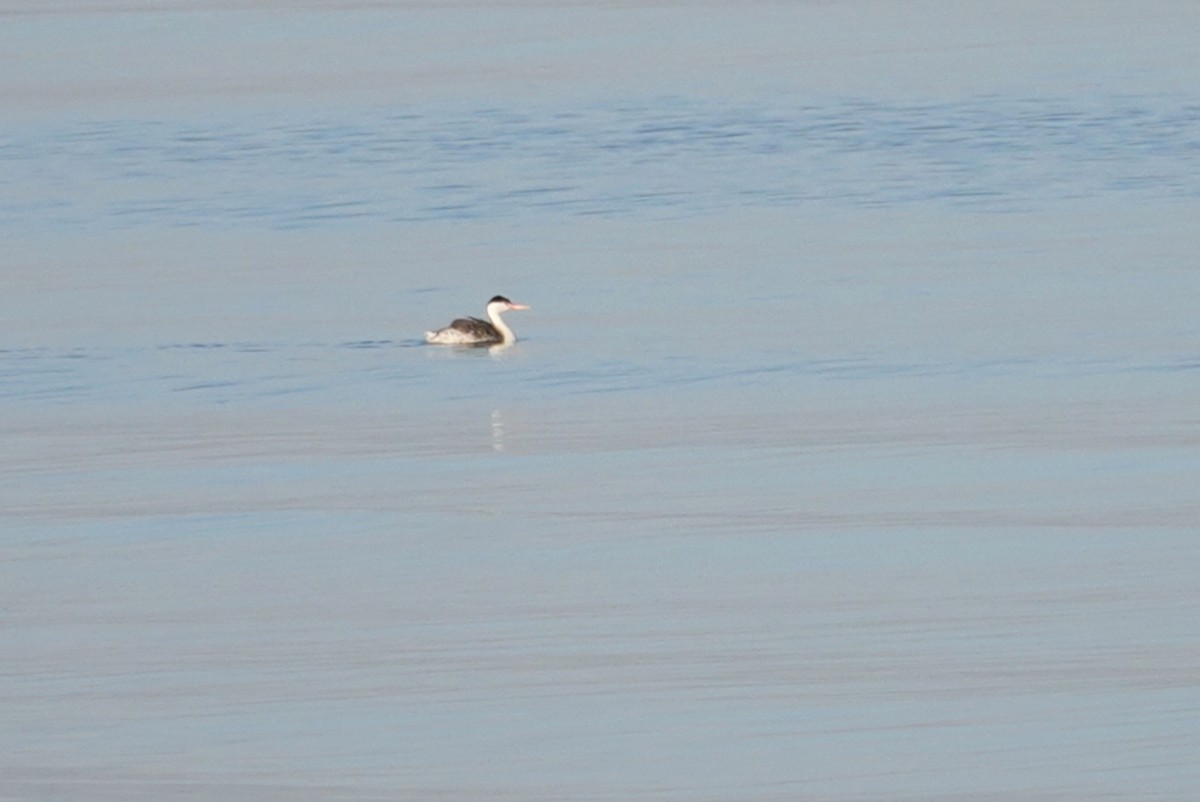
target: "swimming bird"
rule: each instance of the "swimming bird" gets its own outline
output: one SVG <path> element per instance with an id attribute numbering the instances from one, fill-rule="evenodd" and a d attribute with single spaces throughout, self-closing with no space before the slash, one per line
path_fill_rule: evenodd
<path id="1" fill-rule="evenodd" d="M 456 319 L 447 327 L 434 331 L 425 332 L 426 342 L 433 344 L 460 345 L 479 345 L 510 344 L 516 341 L 516 336 L 500 317 L 502 313 L 513 310 L 525 310 L 531 308 L 526 305 L 514 303 L 505 297 L 497 295 L 490 300 L 485 308 L 488 321 L 473 317 Z"/>

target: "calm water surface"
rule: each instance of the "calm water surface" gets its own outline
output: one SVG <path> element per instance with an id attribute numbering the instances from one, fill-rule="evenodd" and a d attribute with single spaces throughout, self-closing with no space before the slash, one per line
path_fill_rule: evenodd
<path id="1" fill-rule="evenodd" d="M 834 4 L 756 5 L 736 13 L 594 3 L 557 11 L 502 4 L 472 17 L 459 7 L 288 11 L 269 5 L 108 9 L 0 7 L 22 38 L 0 87 L 11 120 L 1 124 L 0 475 L 0 799 L 1023 800 L 1192 799 L 1199 786 L 1200 553 L 1200 331 L 1195 224 L 1200 205 L 1200 95 L 1177 75 L 1198 65 L 1164 4 L 1151 4 L 1138 30 L 1104 2 L 1075 30 L 991 16 L 981 3 L 925 29 L 931 3 L 882 3 L 867 21 Z M 506 350 L 425 347 L 421 332 L 480 309 L 498 291 L 534 307 L 508 317 L 522 340 Z M 138 32 L 161 73 L 128 71 L 119 35 Z M 677 31 L 643 53 L 648 30 Z M 201 69 L 207 47 L 225 60 Z"/>

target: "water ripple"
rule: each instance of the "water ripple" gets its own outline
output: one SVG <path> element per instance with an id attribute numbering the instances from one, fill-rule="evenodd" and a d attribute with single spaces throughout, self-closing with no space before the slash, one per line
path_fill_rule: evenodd
<path id="1" fill-rule="evenodd" d="M 337 119 L 279 112 L 219 121 L 118 120 L 0 129 L 0 211 L 7 226 L 21 228 L 257 225 L 278 228 L 311 227 L 365 220 L 406 221 L 600 215 L 619 216 L 691 213 L 757 205 L 887 206 L 932 203 L 996 211 L 1034 209 L 1063 199 L 1117 193 L 1186 198 L 1200 197 L 1200 103 L 1189 97 L 1097 97 L 1083 99 L 982 97 L 942 103 L 898 104 L 865 99 L 732 104 L 689 98 L 661 98 L 571 109 L 449 108 L 364 109 Z"/>
<path id="2" fill-rule="evenodd" d="M 365 340 L 333 343 L 200 342 L 124 348 L 0 349 L 0 405 L 37 403 L 154 402 L 178 395 L 193 396 L 203 404 L 266 400 L 285 395 L 326 398 L 391 400 L 397 386 L 419 396 L 422 385 L 436 387 L 435 396 L 473 397 L 494 394 L 499 386 L 545 398 L 690 391 L 694 388 L 745 388 L 778 393 L 817 383 L 917 381 L 982 382 L 1019 378 L 1073 381 L 1083 377 L 1128 374 L 1183 374 L 1200 372 L 1200 357 L 1193 355 L 1133 361 L 1108 358 L 1039 359 L 1024 355 L 947 361 L 898 359 L 895 355 L 765 359 L 755 364 L 711 358 L 683 359 L 612 359 L 583 366 L 552 360 L 542 363 L 518 363 L 480 383 L 477 367 L 463 371 L 460 356 L 489 360 L 486 350 L 454 351 L 427 348 L 417 340 Z"/>

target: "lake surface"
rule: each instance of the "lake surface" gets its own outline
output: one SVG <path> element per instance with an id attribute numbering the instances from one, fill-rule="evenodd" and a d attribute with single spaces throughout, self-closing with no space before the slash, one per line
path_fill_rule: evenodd
<path id="1" fill-rule="evenodd" d="M 1200 208 L 1199 8 L 1170 2 L 1054 8 L 974 2 L 457 4 L 99 3 L 0 3 L 0 790 L 0 800 L 1193 800 L 1200 783 L 1200 329 L 1196 222 Z M 497 292 L 533 307 L 507 316 L 521 340 L 506 350 L 426 347 L 421 334 L 481 308 Z"/>

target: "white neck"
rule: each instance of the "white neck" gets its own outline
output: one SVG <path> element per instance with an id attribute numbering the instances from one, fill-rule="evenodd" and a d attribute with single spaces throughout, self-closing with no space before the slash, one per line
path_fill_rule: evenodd
<path id="1" fill-rule="evenodd" d="M 513 343 L 516 339 L 515 334 L 503 321 L 500 314 L 502 310 L 489 304 L 487 308 L 487 314 L 490 321 L 500 333 L 502 338 L 502 343 Z"/>

